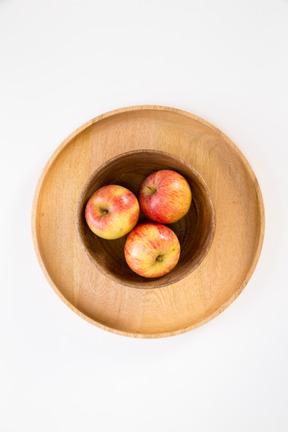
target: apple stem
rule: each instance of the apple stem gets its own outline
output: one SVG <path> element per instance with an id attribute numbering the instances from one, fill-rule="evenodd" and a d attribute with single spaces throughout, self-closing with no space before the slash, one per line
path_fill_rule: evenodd
<path id="1" fill-rule="evenodd" d="M 108 214 L 110 212 L 106 209 L 101 208 L 100 211 L 101 209 L 101 215 L 102 217 Z"/>
<path id="2" fill-rule="evenodd" d="M 156 259 L 157 262 L 162 262 L 163 260 L 163 256 L 162 255 L 158 255 Z"/>
<path id="3" fill-rule="evenodd" d="M 154 188 L 154 187 L 147 185 L 146 187 L 151 193 L 150 192 L 151 195 L 156 193 L 157 189 Z"/>

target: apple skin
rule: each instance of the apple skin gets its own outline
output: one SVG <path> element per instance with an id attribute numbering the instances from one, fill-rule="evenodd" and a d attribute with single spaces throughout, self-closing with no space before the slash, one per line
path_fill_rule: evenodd
<path id="1" fill-rule="evenodd" d="M 94 193 L 86 204 L 85 213 L 85 219 L 90 229 L 98 236 L 105 239 L 116 239 L 125 235 L 134 228 L 138 221 L 140 213 L 140 209 L 138 201 L 135 195 L 128 189 L 118 185 L 109 185 L 101 188 Z"/>
<path id="2" fill-rule="evenodd" d="M 177 265 L 180 255 L 180 244 L 176 235 L 171 229 L 164 225 L 151 222 L 148 222 L 137 225 L 129 234 L 126 241 L 124 251 L 126 261 L 131 270 L 132 270 L 139 275 L 146 278 L 154 278 L 163 276 L 171 271 Z"/>
<path id="3" fill-rule="evenodd" d="M 145 179 L 141 186 L 139 196 L 139 201 L 141 209 L 146 217 L 151 220 L 164 224 L 174 223 L 186 215 L 189 210 L 192 200 L 192 191 L 186 179 L 180 174 L 171 170 L 161 170 L 153 173 Z"/>

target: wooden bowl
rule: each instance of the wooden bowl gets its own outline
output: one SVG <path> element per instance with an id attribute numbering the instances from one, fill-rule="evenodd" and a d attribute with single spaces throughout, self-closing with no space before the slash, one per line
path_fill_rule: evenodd
<path id="1" fill-rule="evenodd" d="M 203 179 L 195 169 L 171 154 L 154 150 L 145 149 L 122 154 L 106 162 L 95 171 L 84 186 L 78 202 L 76 214 L 76 224 L 80 241 L 93 264 L 108 277 L 122 284 L 137 288 L 157 288 L 178 282 L 194 270 L 202 261 L 208 252 L 212 242 L 215 230 L 215 217 L 214 208 L 208 188 Z M 110 184 L 115 184 L 123 186 L 129 189 L 137 196 L 139 195 L 140 187 L 145 178 L 152 173 L 163 169 L 167 169 L 177 171 L 185 177 L 192 190 L 192 204 L 187 215 L 177 222 L 169 225 L 178 237 L 181 247 L 181 254 L 177 266 L 168 274 L 160 278 L 149 279 L 139 276 L 128 267 L 124 255 L 124 247 L 127 236 L 114 240 L 105 240 L 95 235 L 89 228 L 85 220 L 85 206 L 92 194 L 101 187 Z M 142 213 L 139 222 L 147 221 Z"/>
<path id="2" fill-rule="evenodd" d="M 33 239 L 37 256 L 45 276 L 59 297 L 78 315 L 98 327 L 120 335 L 148 338 L 172 336 L 191 330 L 204 324 L 218 315 L 233 302 L 242 291 L 253 273 L 260 255 L 264 236 L 264 209 L 261 192 L 255 174 L 245 157 L 233 142 L 212 124 L 190 113 L 173 108 L 157 106 L 135 106 L 116 110 L 96 117 L 73 132 L 54 152 L 43 171 L 35 193 L 32 216 Z M 144 148 L 153 151 L 163 151 L 183 160 L 197 171 L 205 180 L 212 198 L 216 216 L 215 235 L 208 253 L 200 264 L 176 282 L 156 289 L 136 288 L 128 286 L 106 275 L 87 256 L 87 251 L 80 242 L 75 222 L 77 205 L 83 189 L 95 171 L 124 152 L 135 152 Z"/>

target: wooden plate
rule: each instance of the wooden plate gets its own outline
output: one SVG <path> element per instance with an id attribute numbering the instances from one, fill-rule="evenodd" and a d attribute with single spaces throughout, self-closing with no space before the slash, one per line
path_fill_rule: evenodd
<path id="1" fill-rule="evenodd" d="M 256 178 L 247 160 L 231 140 L 211 124 L 189 113 L 177 109 L 158 106 L 137 106 L 117 110 L 100 116 L 86 123 L 69 136 L 50 158 L 41 176 L 35 193 L 32 216 L 32 227 L 35 249 L 42 269 L 50 284 L 63 301 L 75 312 L 83 318 L 99 327 L 121 335 L 146 338 L 172 336 L 194 329 L 215 317 L 234 301 L 246 285 L 254 270 L 260 255 L 264 234 L 264 208 L 260 189 Z M 188 162 L 198 171 L 208 185 L 214 203 L 216 218 L 216 228 L 213 242 L 207 256 L 195 270 L 179 282 L 157 289 L 142 289 L 125 286 L 107 277 L 91 263 L 80 244 L 77 234 L 75 218 L 78 199 L 83 187 L 90 176 L 101 164 L 120 153 L 144 148 L 165 151 Z"/>

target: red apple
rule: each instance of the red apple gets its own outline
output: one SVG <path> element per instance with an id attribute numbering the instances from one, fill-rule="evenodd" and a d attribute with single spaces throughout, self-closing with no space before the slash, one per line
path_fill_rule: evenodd
<path id="1" fill-rule="evenodd" d="M 176 265 L 179 259 L 180 253 L 180 243 L 175 233 L 169 228 L 167 226 L 151 222 L 140 224 L 131 231 L 126 241 L 124 251 L 126 261 L 129 267 L 136 273 L 143 277 L 150 278 L 160 277 L 170 272 Z"/>
<path id="2" fill-rule="evenodd" d="M 187 214 L 191 205 L 192 197 L 191 189 L 185 178 L 177 172 L 170 170 L 160 170 L 149 175 L 144 181 L 141 186 L 139 197 L 139 201 L 141 209 L 146 217 L 152 220 L 160 223 L 169 224 L 177 221 Z"/>
<path id="3" fill-rule="evenodd" d="M 138 221 L 140 212 L 139 204 L 135 195 L 127 189 L 118 185 L 109 185 L 101 188 L 92 195 L 87 204 L 85 210 L 85 216 L 87 224 L 94 233 L 100 237 L 106 239 L 116 239 L 121 237 L 131 231 Z"/>

